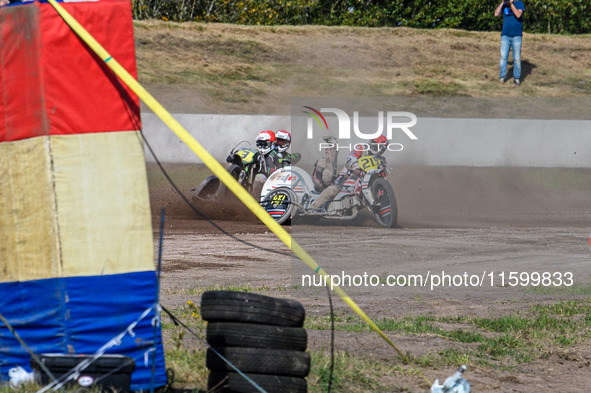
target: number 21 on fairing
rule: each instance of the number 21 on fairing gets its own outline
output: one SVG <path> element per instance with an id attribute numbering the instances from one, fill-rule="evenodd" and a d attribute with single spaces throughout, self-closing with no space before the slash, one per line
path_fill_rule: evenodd
<path id="1" fill-rule="evenodd" d="M 360 168 L 367 172 L 368 171 L 372 169 L 377 169 L 379 164 L 379 162 L 373 157 L 365 156 L 367 157 L 363 157 L 359 158 L 358 162 L 360 166 Z"/>

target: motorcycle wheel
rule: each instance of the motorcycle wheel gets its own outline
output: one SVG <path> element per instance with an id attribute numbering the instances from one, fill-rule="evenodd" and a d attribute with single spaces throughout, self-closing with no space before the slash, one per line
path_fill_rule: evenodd
<path id="1" fill-rule="evenodd" d="M 293 213 L 295 212 L 295 204 L 297 200 L 295 193 L 289 187 L 280 187 L 267 194 L 262 203 L 262 204 L 266 211 L 280 224 L 285 224 L 289 223 Z"/>
<path id="2" fill-rule="evenodd" d="M 240 173 L 242 170 L 240 166 L 235 164 L 232 164 L 227 170 L 237 181 L 239 178 Z"/>
<path id="3" fill-rule="evenodd" d="M 214 201 L 220 197 L 220 196 L 224 196 L 227 189 L 226 185 L 221 182 L 217 176 L 211 175 L 204 180 L 196 189 L 191 190 L 193 196 L 201 200 L 208 201 Z M 228 168 L 228 172 L 236 179 L 238 179 L 241 171 L 241 168 L 237 165 L 233 164 Z"/>
<path id="4" fill-rule="evenodd" d="M 259 182 L 254 182 L 253 186 L 252 187 L 252 195 L 257 201 L 261 201 L 262 199 L 262 195 L 263 184 Z"/>
<path id="5" fill-rule="evenodd" d="M 214 175 L 212 175 L 207 178 L 195 189 L 191 190 L 193 196 L 201 200 L 209 201 L 214 199 L 218 196 L 218 191 L 220 188 L 221 183 L 219 179 Z"/>
<path id="6" fill-rule="evenodd" d="M 240 174 L 242 170 L 240 166 L 235 164 L 233 164 L 227 169 L 234 179 L 238 180 Z M 227 196 L 228 191 L 231 194 L 228 190 L 226 185 L 222 182 L 220 180 L 220 184 L 218 190 L 216 194 L 220 196 Z"/>
<path id="7" fill-rule="evenodd" d="M 371 185 L 371 191 L 377 205 L 375 208 L 372 208 L 376 221 L 384 228 L 391 228 L 395 226 L 397 221 L 397 206 L 394 192 L 389 182 L 385 179 L 380 177 L 375 179 Z"/>

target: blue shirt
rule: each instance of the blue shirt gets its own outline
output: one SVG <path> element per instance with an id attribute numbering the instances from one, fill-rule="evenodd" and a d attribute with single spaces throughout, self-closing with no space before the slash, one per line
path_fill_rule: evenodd
<path id="1" fill-rule="evenodd" d="M 512 36 L 522 36 L 523 26 L 523 12 L 520 18 L 516 18 L 509 4 L 504 4 L 502 10 L 503 20 L 502 35 Z M 514 7 L 523 11 L 525 10 L 524 5 L 522 1 L 514 1 Z"/>

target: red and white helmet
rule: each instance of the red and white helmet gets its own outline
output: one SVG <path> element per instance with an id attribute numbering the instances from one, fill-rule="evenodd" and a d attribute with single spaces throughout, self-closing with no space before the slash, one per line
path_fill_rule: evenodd
<path id="1" fill-rule="evenodd" d="M 389 144 L 388 140 L 384 135 L 380 135 L 369 142 L 369 153 L 375 156 L 383 154 L 386 150 Z"/>
<path id="2" fill-rule="evenodd" d="M 256 144 L 258 151 L 259 149 L 260 154 L 265 155 L 271 152 L 275 147 L 276 139 L 275 132 L 268 130 L 259 133 L 256 139 Z"/>
<path id="3" fill-rule="evenodd" d="M 284 130 L 280 130 L 275 133 L 275 134 L 277 141 L 277 150 L 280 152 L 285 152 L 289 148 L 291 141 L 291 135 L 288 131 Z"/>

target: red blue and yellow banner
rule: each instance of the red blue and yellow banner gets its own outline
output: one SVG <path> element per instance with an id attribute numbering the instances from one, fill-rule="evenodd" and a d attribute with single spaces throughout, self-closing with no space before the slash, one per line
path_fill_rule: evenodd
<path id="1" fill-rule="evenodd" d="M 126 328 L 157 300 L 150 209 L 137 96 L 119 82 L 103 61 L 93 54 L 47 2 L 32 2 L 0 8 L 0 162 L 0 310 L 24 341 L 37 353 L 92 354 Z M 63 4 L 118 60 L 134 77 L 136 72 L 131 3 L 124 0 L 101 0 Z M 134 357 L 137 371 L 132 375 L 132 390 L 145 390 L 150 388 L 152 366 L 144 355 L 157 348 L 155 386 L 166 384 L 164 360 L 159 327 L 154 344 L 153 311 L 117 346 L 108 351 Z M 30 370 L 30 356 L 8 330 L 0 328 L 0 379 L 5 380 L 9 369 L 19 365 Z"/>

